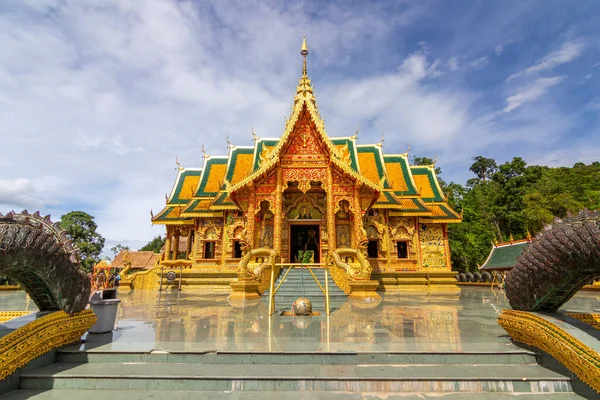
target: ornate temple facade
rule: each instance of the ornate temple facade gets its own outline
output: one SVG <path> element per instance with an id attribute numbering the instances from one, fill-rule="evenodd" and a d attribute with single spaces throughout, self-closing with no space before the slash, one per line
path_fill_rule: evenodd
<path id="1" fill-rule="evenodd" d="M 408 154 L 384 154 L 382 144 L 357 144 L 357 136 L 330 137 L 320 116 L 311 82 L 307 75 L 306 58 L 308 51 L 304 42 L 302 47 L 303 71 L 296 90 L 291 113 L 279 138 L 260 138 L 254 135 L 254 146 L 230 146 L 228 156 L 205 156 L 201 168 L 180 167 L 172 190 L 167 199 L 165 208 L 152 218 L 152 223 L 166 225 L 167 242 L 162 261 L 164 265 L 183 265 L 200 273 L 204 270 L 215 273 L 235 270 L 249 249 L 270 249 L 276 252 L 279 263 L 311 263 L 317 266 L 337 262 L 357 262 L 361 255 L 368 261 L 370 279 L 378 280 L 382 288 L 388 289 L 404 285 L 448 284 L 454 280 L 450 265 L 447 224 L 461 222 L 461 217 L 449 206 L 436 177 L 433 166 L 414 166 L 409 163 Z M 339 249 L 353 249 L 359 253 L 345 253 Z"/>

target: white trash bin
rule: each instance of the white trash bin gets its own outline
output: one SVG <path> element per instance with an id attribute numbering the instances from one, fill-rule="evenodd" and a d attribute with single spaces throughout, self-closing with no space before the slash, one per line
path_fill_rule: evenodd
<path id="1" fill-rule="evenodd" d="M 118 307 L 121 300 L 117 299 L 109 299 L 105 300 L 93 300 L 89 302 L 92 310 L 99 320 L 88 330 L 88 333 L 98 334 L 111 332 L 113 329 L 115 324 Z"/>

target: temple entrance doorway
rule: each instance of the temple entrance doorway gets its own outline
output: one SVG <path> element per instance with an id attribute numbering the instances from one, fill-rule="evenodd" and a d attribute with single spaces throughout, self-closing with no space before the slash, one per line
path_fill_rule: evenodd
<path id="1" fill-rule="evenodd" d="M 290 236 L 289 240 L 290 246 L 290 260 L 295 263 L 320 263 L 320 225 L 316 224 L 307 224 L 290 224 Z"/>

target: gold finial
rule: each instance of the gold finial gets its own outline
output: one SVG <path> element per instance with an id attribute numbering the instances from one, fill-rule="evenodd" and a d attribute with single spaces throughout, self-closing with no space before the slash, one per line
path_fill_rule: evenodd
<path id="1" fill-rule="evenodd" d="M 511 243 L 514 242 L 514 238 L 512 234 L 513 233 L 510 233 L 509 238 L 509 240 Z"/>
<path id="2" fill-rule="evenodd" d="M 302 46 L 301 48 L 301 52 L 300 52 L 303 57 L 303 72 L 302 70 L 303 75 L 307 75 L 307 70 L 306 57 L 308 54 L 309 53 L 308 48 L 306 42 L 306 37 L 304 33 L 303 38 Z"/>
<path id="3" fill-rule="evenodd" d="M 377 146 L 382 147 L 383 147 L 383 142 L 384 144 L 385 138 L 384 133 L 382 133 L 381 141 L 378 144 L 377 142 Z"/>
<path id="4" fill-rule="evenodd" d="M 202 146 L 201 150 L 203 154 L 203 158 L 205 159 L 209 157 L 211 157 L 206 153 L 205 148 L 203 143 Z"/>
<path id="5" fill-rule="evenodd" d="M 356 140 L 358 136 L 359 132 L 359 128 L 358 127 L 354 135 L 350 137 L 352 138 L 350 139 Z"/>
<path id="6" fill-rule="evenodd" d="M 184 169 L 181 165 L 178 159 L 178 156 L 176 156 L 176 160 L 175 161 L 177 165 L 178 169 L 178 170 L 182 170 Z"/>
<path id="7" fill-rule="evenodd" d="M 252 131 L 253 141 L 255 142 L 261 138 L 257 136 L 254 131 L 253 127 L 252 126 Z"/>
<path id="8" fill-rule="evenodd" d="M 432 165 L 434 167 L 438 160 L 437 161 L 437 157 L 438 156 L 434 155 L 434 159 Z"/>
<path id="9" fill-rule="evenodd" d="M 410 143 L 408 143 L 408 147 L 405 154 L 408 156 L 409 153 L 411 149 L 411 147 Z"/>
<path id="10" fill-rule="evenodd" d="M 527 228 L 526 234 L 526 238 L 528 242 L 529 240 L 529 243 L 532 239 L 532 237 L 528 229 Z"/>
<path id="11" fill-rule="evenodd" d="M 229 140 L 229 138 L 227 134 L 226 136 L 226 141 L 228 145 L 228 149 L 232 149 L 231 148 L 235 147 Z"/>

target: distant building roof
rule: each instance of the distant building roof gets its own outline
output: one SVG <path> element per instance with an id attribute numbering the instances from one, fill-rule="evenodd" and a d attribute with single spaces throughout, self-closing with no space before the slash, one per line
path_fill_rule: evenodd
<path id="1" fill-rule="evenodd" d="M 480 270 L 507 270 L 512 269 L 515 265 L 519 256 L 521 255 L 529 242 L 528 240 L 524 240 L 520 241 L 517 241 L 510 243 L 501 244 L 493 247 L 488 257 L 483 266 L 480 267 Z"/>
<path id="2" fill-rule="evenodd" d="M 125 267 L 125 256 L 127 253 L 127 257 L 131 263 L 131 269 L 149 269 L 154 266 L 155 258 L 161 254 L 150 251 L 128 251 L 124 250 L 119 253 L 115 258 L 111 264 L 113 268 L 121 269 Z"/>

